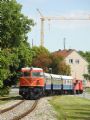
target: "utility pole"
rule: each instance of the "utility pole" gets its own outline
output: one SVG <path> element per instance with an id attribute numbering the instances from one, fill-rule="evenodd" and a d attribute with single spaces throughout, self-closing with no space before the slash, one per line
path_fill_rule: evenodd
<path id="1" fill-rule="evenodd" d="M 64 47 L 64 51 L 66 48 L 66 38 L 63 39 Z"/>

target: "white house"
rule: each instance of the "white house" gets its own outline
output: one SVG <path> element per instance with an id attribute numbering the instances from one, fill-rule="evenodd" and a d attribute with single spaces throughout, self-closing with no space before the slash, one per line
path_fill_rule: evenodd
<path id="1" fill-rule="evenodd" d="M 71 71 L 72 78 L 73 76 L 74 78 L 77 79 L 83 80 L 84 79 L 83 74 L 88 74 L 88 68 L 87 70 L 88 62 L 75 50 L 70 49 L 68 50 L 61 50 L 54 52 L 54 53 L 59 55 L 63 57 L 64 57 L 64 59 L 66 63 L 66 64 L 70 65 Z"/>

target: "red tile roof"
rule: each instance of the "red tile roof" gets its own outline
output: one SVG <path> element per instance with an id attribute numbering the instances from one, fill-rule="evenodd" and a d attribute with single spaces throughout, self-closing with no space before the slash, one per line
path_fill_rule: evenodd
<path id="1" fill-rule="evenodd" d="M 66 57 L 74 51 L 76 50 L 70 49 L 68 50 L 59 50 L 52 53 L 54 54 L 65 58 Z"/>

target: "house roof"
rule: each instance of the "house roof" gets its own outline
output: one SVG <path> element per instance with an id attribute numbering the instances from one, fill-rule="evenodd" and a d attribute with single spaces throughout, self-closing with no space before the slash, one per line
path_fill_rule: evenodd
<path id="1" fill-rule="evenodd" d="M 74 51 L 78 53 L 82 58 L 83 59 L 88 63 L 86 59 L 79 54 L 75 49 L 71 49 L 65 50 L 67 49 L 63 50 L 59 49 L 59 50 L 52 53 L 55 55 L 57 55 L 62 57 L 65 58 L 69 55 Z"/>
<path id="2" fill-rule="evenodd" d="M 60 50 L 53 52 L 53 54 L 58 55 L 65 58 L 66 57 L 74 51 L 76 50 L 72 49 L 66 50 L 67 49 L 63 50 Z"/>

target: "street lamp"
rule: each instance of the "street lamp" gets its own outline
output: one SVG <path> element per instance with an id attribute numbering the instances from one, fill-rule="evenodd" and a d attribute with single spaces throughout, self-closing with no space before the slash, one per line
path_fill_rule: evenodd
<path id="1" fill-rule="evenodd" d="M 51 76 L 51 95 L 53 92 L 53 80 L 52 76 L 53 75 L 49 75 Z M 49 70 L 50 74 L 53 74 L 52 73 L 52 69 L 53 68 L 49 68 Z"/>
<path id="2" fill-rule="evenodd" d="M 49 71 L 52 75 L 52 68 L 49 68 Z"/>

